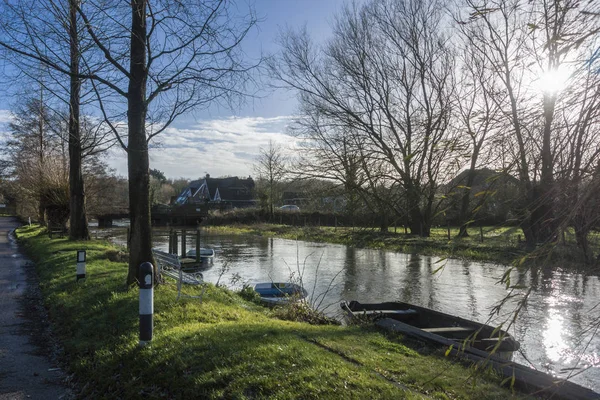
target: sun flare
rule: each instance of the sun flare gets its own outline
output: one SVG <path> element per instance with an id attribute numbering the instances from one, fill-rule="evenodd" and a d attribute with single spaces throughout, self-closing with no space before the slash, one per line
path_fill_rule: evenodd
<path id="1" fill-rule="evenodd" d="M 557 93 L 561 91 L 565 88 L 570 77 L 570 72 L 565 69 L 554 69 L 552 70 L 544 71 L 540 76 L 538 82 L 539 89 L 543 92 L 552 94 Z"/>

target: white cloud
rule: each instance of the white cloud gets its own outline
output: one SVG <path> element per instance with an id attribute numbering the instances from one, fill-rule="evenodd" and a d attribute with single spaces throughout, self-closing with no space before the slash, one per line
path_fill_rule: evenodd
<path id="1" fill-rule="evenodd" d="M 12 118 L 9 110 L 6 110 L 0 109 L 0 145 L 4 145 L 4 141 L 6 141 L 10 135 L 9 136 L 8 128 L 8 124 L 11 120 Z"/>
<path id="2" fill-rule="evenodd" d="M 9 123 L 12 118 L 9 110 L 4 110 L 0 109 L 0 124 L 5 124 Z"/>
<path id="3" fill-rule="evenodd" d="M 214 177 L 229 175 L 246 176 L 255 174 L 252 167 L 261 147 L 267 147 L 270 140 L 288 150 L 295 146 L 296 139 L 286 133 L 287 127 L 293 117 L 287 116 L 280 116 L 271 118 L 254 117 L 236 118 L 229 118 L 206 120 L 184 128 L 169 127 L 151 143 L 150 156 L 150 167 L 161 170 L 169 178 L 183 177 L 193 179 L 199 178 L 207 173 Z M 109 159 L 110 166 L 116 169 L 118 174 L 127 176 L 127 166 L 126 155 L 121 151 L 113 151 Z"/>
<path id="4" fill-rule="evenodd" d="M 229 175 L 242 176 L 254 175 L 253 164 L 261 148 L 267 147 L 270 140 L 286 149 L 292 149 L 296 144 L 296 139 L 285 132 L 293 116 L 279 116 L 274 118 L 252 117 L 238 117 L 204 120 L 183 128 L 168 128 L 156 138 L 149 149 L 150 167 L 163 171 L 168 178 L 183 177 L 193 179 L 203 176 L 207 173 L 214 177 Z M 127 177 L 127 155 L 120 147 L 116 146 L 108 154 L 107 159 L 109 166 L 115 169 L 118 175 Z M 11 119 L 9 110 L 0 110 L 0 134 L 7 135 L 7 126 Z"/>

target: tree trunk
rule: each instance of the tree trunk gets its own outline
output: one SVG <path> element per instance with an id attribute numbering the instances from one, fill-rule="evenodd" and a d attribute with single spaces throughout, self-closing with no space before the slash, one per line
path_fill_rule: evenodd
<path id="1" fill-rule="evenodd" d="M 544 126 L 541 157 L 542 163 L 540 183 L 535 191 L 535 197 L 533 200 L 534 209 L 532 211 L 532 224 L 535 228 L 538 242 L 547 243 L 557 239 L 557 225 L 554 216 L 554 203 L 553 186 L 554 182 L 553 171 L 553 160 L 551 146 L 551 136 L 556 100 L 556 93 L 544 94 Z"/>
<path id="2" fill-rule="evenodd" d="M 79 120 L 80 116 L 80 90 L 81 84 L 80 79 L 76 76 L 79 72 L 79 44 L 77 26 L 77 7 L 79 0 L 70 0 L 70 24 L 69 28 L 70 46 L 70 104 L 69 127 L 69 167 L 70 213 L 70 221 L 69 238 L 72 240 L 90 240 L 85 204 L 85 193 L 82 166 L 81 141 Z"/>
<path id="3" fill-rule="evenodd" d="M 420 207 L 420 196 L 416 188 L 411 187 L 407 189 L 407 209 L 409 222 L 408 223 L 412 235 L 417 235 L 423 237 L 428 237 L 430 234 L 430 228 L 429 223 L 423 214 Z"/>
<path id="4" fill-rule="evenodd" d="M 389 229 L 389 224 L 388 215 L 385 211 L 385 210 L 381 212 L 380 217 L 380 232 L 386 234 L 388 233 Z"/>
<path id="5" fill-rule="evenodd" d="M 421 195 L 416 187 L 410 185 L 406 190 L 406 204 L 408 219 L 408 225 L 411 235 L 418 235 L 422 237 L 428 237 L 431 232 L 431 223 L 424 212 L 421 209 Z M 429 203 L 428 210 L 431 206 L 431 199 L 426 199 Z"/>
<path id="6" fill-rule="evenodd" d="M 467 177 L 467 182 L 465 183 L 466 189 L 465 187 L 461 202 L 461 206 L 459 218 L 460 227 L 457 237 L 461 238 L 469 236 L 468 229 L 467 218 L 470 217 L 469 210 L 471 190 L 475 177 L 476 172 L 474 163 L 472 161 Z"/>
<path id="7" fill-rule="evenodd" d="M 530 250 L 535 249 L 537 242 L 537 237 L 536 232 L 532 225 L 531 221 L 531 217 L 526 217 L 528 218 L 523 219 L 520 226 L 523 231 L 525 239 L 526 247 Z"/>
<path id="8" fill-rule="evenodd" d="M 412 235 L 424 236 L 425 228 L 424 230 L 424 225 L 422 217 L 420 210 L 417 208 L 409 210 L 409 223 L 408 223 L 410 231 Z"/>
<path id="9" fill-rule="evenodd" d="M 148 72 L 146 65 L 146 0 L 132 0 L 131 58 L 130 63 L 130 75 L 128 91 L 128 147 L 127 152 L 128 160 L 129 197 L 131 242 L 127 282 L 129 286 L 137 281 L 139 266 L 144 262 L 153 261 L 152 253 L 150 203 L 149 192 L 149 167 L 148 148 L 145 130 L 145 124 L 147 108 L 146 99 L 146 87 Z M 158 279 L 155 265 L 155 280 Z"/>
<path id="10" fill-rule="evenodd" d="M 272 222 L 274 219 L 274 178 L 271 176 L 269 180 L 269 222 Z"/>
<path id="11" fill-rule="evenodd" d="M 38 216 L 39 224 L 43 226 L 46 226 L 45 212 L 45 207 L 43 197 L 41 194 L 39 198 L 38 209 Z"/>
<path id="12" fill-rule="evenodd" d="M 574 228 L 575 232 L 576 240 L 578 247 L 582 251 L 585 262 L 589 264 L 593 261 L 593 254 L 589 246 L 588 238 L 589 230 L 589 225 L 585 221 L 585 217 L 579 214 L 574 217 Z"/>

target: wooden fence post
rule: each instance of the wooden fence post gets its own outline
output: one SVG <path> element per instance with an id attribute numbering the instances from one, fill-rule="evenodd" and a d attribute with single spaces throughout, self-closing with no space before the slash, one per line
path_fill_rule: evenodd
<path id="1" fill-rule="evenodd" d="M 186 246 L 186 242 L 187 238 L 186 231 L 185 229 L 182 230 L 181 241 L 181 256 L 184 257 L 185 257 L 187 253 L 186 250 L 187 250 Z"/>
<path id="2" fill-rule="evenodd" d="M 200 263 L 200 229 L 197 229 L 196 234 L 196 262 Z"/>
<path id="3" fill-rule="evenodd" d="M 179 254 L 179 241 L 177 235 L 177 230 L 174 230 L 173 233 L 173 255 L 174 253 L 177 257 Z"/>
<path id="4" fill-rule="evenodd" d="M 484 237 L 483 230 L 482 226 L 480 226 L 480 240 L 482 244 L 484 241 Z"/>

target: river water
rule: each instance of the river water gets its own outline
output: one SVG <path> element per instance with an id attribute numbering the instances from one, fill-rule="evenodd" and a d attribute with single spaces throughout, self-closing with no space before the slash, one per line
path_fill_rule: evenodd
<path id="1" fill-rule="evenodd" d="M 263 281 L 286 281 L 301 278 L 313 304 L 331 316 L 340 316 L 339 306 L 340 300 L 357 300 L 363 302 L 404 301 L 481 322 L 499 325 L 512 317 L 516 301 L 510 301 L 496 314 L 490 318 L 491 310 L 510 292 L 498 282 L 509 267 L 501 265 L 398 253 L 389 251 L 351 248 L 346 246 L 240 235 L 202 235 L 202 247 L 214 247 L 216 254 L 213 265 L 203 273 L 206 281 L 214 283 L 218 282 L 234 288 Z M 511 282 L 531 289 L 527 302 L 508 331 L 521 343 L 521 352 L 516 354 L 515 361 L 575 382 L 600 392 L 600 279 L 596 276 L 590 276 L 553 269 L 537 272 L 516 269 L 510 272 Z M 154 246 L 167 251 L 167 239 L 155 238 Z M 195 246 L 191 239 L 187 245 L 188 250 Z M 526 289 L 520 289 L 517 294 L 522 295 Z"/>

